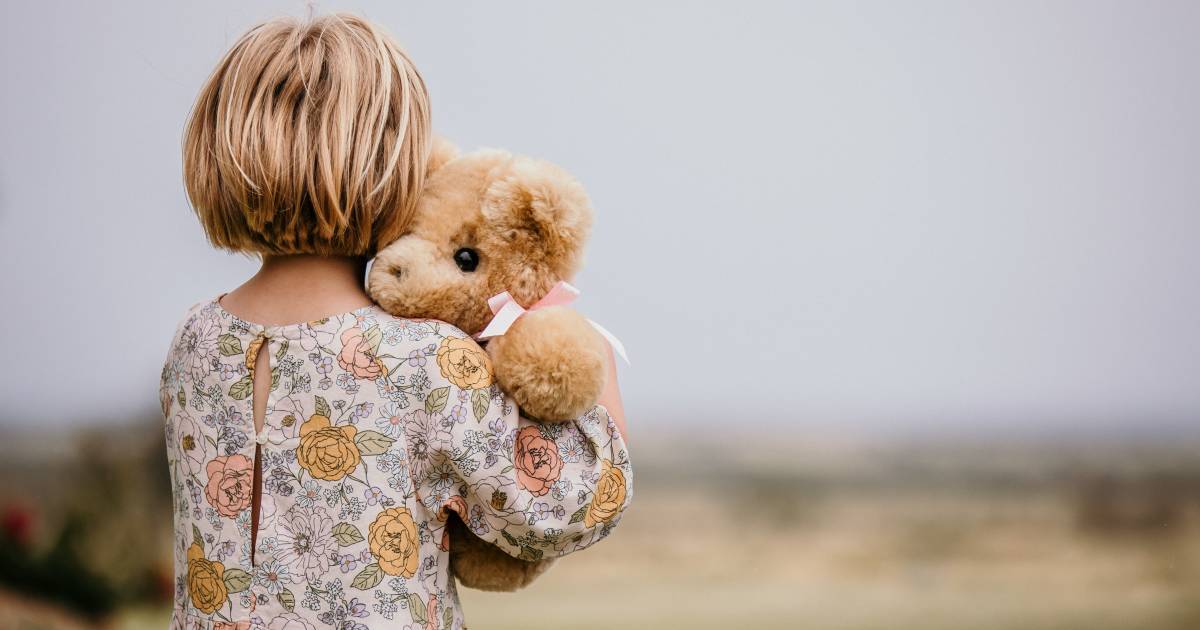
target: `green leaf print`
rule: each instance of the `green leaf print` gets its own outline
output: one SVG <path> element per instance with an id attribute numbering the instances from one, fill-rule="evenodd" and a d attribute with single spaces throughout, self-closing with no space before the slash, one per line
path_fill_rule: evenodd
<path id="1" fill-rule="evenodd" d="M 359 529 L 351 523 L 342 522 L 335 525 L 332 529 L 332 533 L 340 546 L 348 546 L 363 541 L 364 538 Z"/>
<path id="2" fill-rule="evenodd" d="M 204 540 L 198 527 L 196 524 L 192 524 L 193 542 L 203 551 L 205 547 Z"/>
<path id="3" fill-rule="evenodd" d="M 481 421 L 486 414 L 490 405 L 491 398 L 488 390 L 482 389 L 477 389 L 472 392 L 471 398 L 474 415 L 477 421 Z"/>
<path id="4" fill-rule="evenodd" d="M 370 430 L 364 430 L 357 433 L 354 439 L 355 444 L 357 445 L 361 455 L 368 456 L 379 455 L 385 453 L 395 440 L 376 431 Z"/>
<path id="5" fill-rule="evenodd" d="M 383 573 L 377 562 L 366 565 L 354 578 L 351 584 L 352 587 L 359 590 L 370 590 L 380 583 L 383 577 Z"/>
<path id="6" fill-rule="evenodd" d="M 569 524 L 574 524 L 583 521 L 589 508 L 591 504 L 590 501 L 588 504 L 583 506 L 573 513 L 569 521 Z"/>
<path id="7" fill-rule="evenodd" d="M 383 335 L 378 325 L 371 325 L 363 334 L 363 339 L 371 350 L 371 354 L 374 355 L 378 354 L 378 351 L 381 344 Z"/>
<path id="8" fill-rule="evenodd" d="M 453 609 L 449 606 L 443 607 L 443 628 L 446 630 L 450 630 L 453 626 Z"/>
<path id="9" fill-rule="evenodd" d="M 324 416 L 328 418 L 331 417 L 331 409 L 326 399 L 320 396 L 315 396 L 315 411 L 316 415 Z"/>
<path id="10" fill-rule="evenodd" d="M 275 356 L 277 361 L 281 361 L 286 354 L 287 350 L 289 346 L 289 342 L 287 339 L 283 339 L 280 344 L 279 348 Z"/>
<path id="11" fill-rule="evenodd" d="M 443 410 L 447 404 L 449 392 L 449 387 L 447 386 L 431 390 L 425 400 L 425 408 L 426 412 L 432 415 Z"/>
<path id="12" fill-rule="evenodd" d="M 235 400 L 243 400 L 249 397 L 253 390 L 253 384 L 252 377 L 247 375 L 231 385 L 228 391 L 228 395 Z"/>
<path id="13" fill-rule="evenodd" d="M 294 611 L 295 603 L 295 596 L 290 590 L 285 589 L 276 596 L 281 605 L 289 612 Z"/>
<path id="14" fill-rule="evenodd" d="M 226 569 L 223 575 L 223 580 L 229 593 L 237 593 L 248 589 L 252 581 L 251 575 L 242 569 L 234 568 Z"/>
<path id="15" fill-rule="evenodd" d="M 421 597 L 416 593 L 409 593 L 408 598 L 408 602 L 410 614 L 414 622 L 423 625 L 428 622 L 428 612 L 425 604 Z"/>
<path id="16" fill-rule="evenodd" d="M 218 348 L 221 354 L 227 357 L 242 354 L 243 350 L 240 340 L 234 335 L 230 333 L 226 333 L 218 336 Z"/>
<path id="17" fill-rule="evenodd" d="M 541 560 L 543 556 L 543 551 L 523 544 L 520 549 L 519 559 L 532 562 Z"/>

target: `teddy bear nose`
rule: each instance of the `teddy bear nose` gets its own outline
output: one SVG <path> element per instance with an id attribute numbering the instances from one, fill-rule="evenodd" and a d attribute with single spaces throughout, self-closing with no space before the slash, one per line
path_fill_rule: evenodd
<path id="1" fill-rule="evenodd" d="M 397 279 L 402 278 L 403 274 L 403 268 L 399 266 L 391 266 L 391 272 Z"/>

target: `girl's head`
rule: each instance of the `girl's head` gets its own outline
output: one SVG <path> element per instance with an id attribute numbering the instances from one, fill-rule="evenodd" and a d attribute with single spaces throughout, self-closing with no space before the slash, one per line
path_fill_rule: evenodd
<path id="1" fill-rule="evenodd" d="M 366 256 L 400 235 L 412 213 L 425 176 L 431 143 L 429 104 L 424 82 L 410 60 L 394 41 L 370 23 L 353 15 L 335 14 L 309 20 L 275 19 L 253 28 L 236 42 L 203 86 L 190 117 L 184 137 L 184 175 L 188 196 L 211 242 L 221 249 L 257 254 L 304 254 Z"/>

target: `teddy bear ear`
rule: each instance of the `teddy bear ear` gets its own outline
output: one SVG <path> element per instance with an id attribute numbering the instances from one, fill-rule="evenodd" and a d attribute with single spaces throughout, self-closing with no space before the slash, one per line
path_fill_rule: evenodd
<path id="1" fill-rule="evenodd" d="M 528 252 L 538 251 L 542 260 L 550 263 L 562 276 L 572 275 L 581 263 L 583 248 L 592 224 L 592 207 L 586 192 L 580 183 L 562 169 L 550 163 L 523 157 L 515 157 L 508 166 L 506 175 L 493 182 L 489 188 L 484 212 L 488 219 L 508 241 L 519 242 L 521 250 Z"/>
<path id="2" fill-rule="evenodd" d="M 437 170 L 449 162 L 458 157 L 460 153 L 458 148 L 446 138 L 440 135 L 434 135 L 429 159 L 426 170 L 426 176 L 432 175 Z"/>

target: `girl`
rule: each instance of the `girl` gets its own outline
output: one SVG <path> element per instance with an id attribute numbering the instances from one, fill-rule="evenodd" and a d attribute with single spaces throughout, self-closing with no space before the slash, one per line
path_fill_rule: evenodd
<path id="1" fill-rule="evenodd" d="M 238 289 L 192 307 L 179 326 L 162 373 L 161 394 L 174 496 L 176 589 L 174 627 L 361 628 L 461 628 L 463 623 L 453 580 L 448 573 L 446 517 L 453 510 L 476 535 L 516 557 L 553 557 L 584 548 L 608 535 L 631 497 L 631 473 L 620 429 L 620 401 L 613 384 L 596 409 L 574 422 L 542 431 L 527 422 L 493 385 L 487 416 L 476 422 L 469 393 L 480 381 L 467 382 L 456 367 L 469 363 L 487 371 L 486 356 L 464 333 L 442 323 L 393 317 L 371 304 L 362 284 L 366 262 L 377 249 L 403 232 L 423 183 L 431 145 L 428 99 L 421 77 L 397 45 L 373 25 L 352 15 L 332 15 L 305 21 L 279 19 L 254 27 L 232 47 L 201 90 L 185 133 L 184 166 L 188 196 L 211 243 L 218 248 L 261 256 L 261 270 Z"/>

